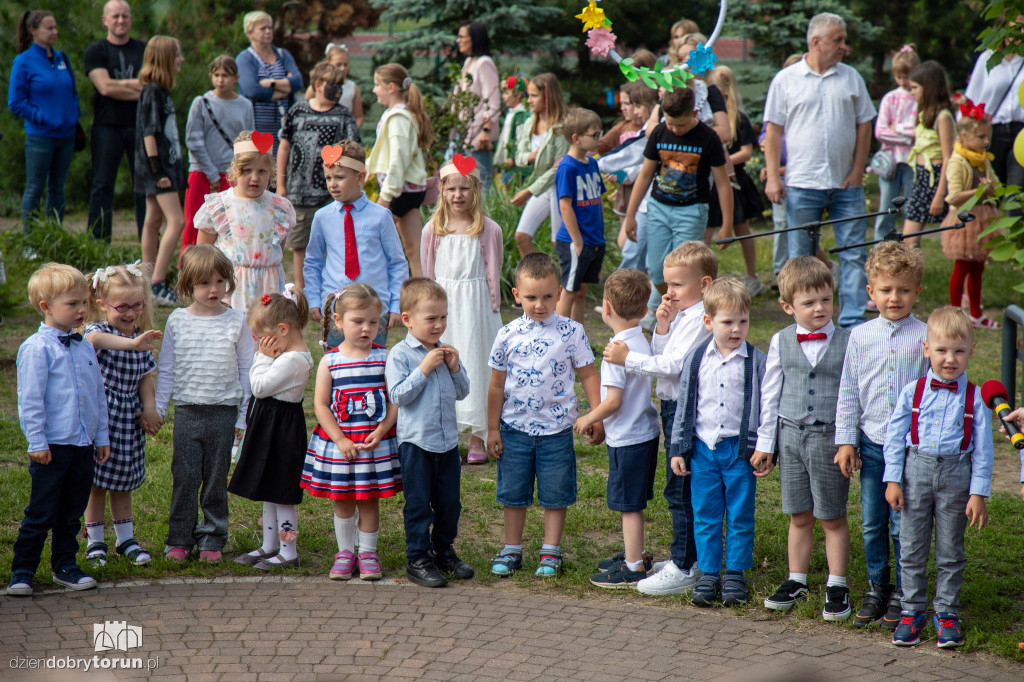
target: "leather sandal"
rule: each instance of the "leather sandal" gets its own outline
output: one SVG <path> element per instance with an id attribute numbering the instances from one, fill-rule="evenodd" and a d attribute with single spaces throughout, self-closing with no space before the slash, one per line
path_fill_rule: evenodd
<path id="1" fill-rule="evenodd" d="M 278 555 L 278 549 L 270 552 L 265 552 L 260 546 L 254 551 L 258 553 L 258 556 L 252 556 L 251 553 L 244 553 L 235 558 L 234 562 L 241 565 L 250 566 L 254 566 L 262 560 Z"/>

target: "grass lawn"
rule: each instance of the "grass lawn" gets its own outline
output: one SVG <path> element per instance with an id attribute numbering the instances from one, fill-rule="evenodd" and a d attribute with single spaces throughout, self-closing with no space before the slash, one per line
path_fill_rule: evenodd
<path id="1" fill-rule="evenodd" d="M 1019 579 L 1024 554 L 1024 504 L 1017 494 L 1019 462 L 1016 452 L 997 434 L 994 493 L 989 505 L 991 524 L 982 531 L 969 530 L 966 538 L 968 561 L 962 597 L 968 649 L 980 649 L 1024 661 L 1015 644 L 1024 630 L 1024 590 Z M 608 593 L 591 586 L 588 579 L 597 561 L 621 549 L 620 516 L 608 510 L 605 501 L 607 466 L 605 446 L 589 447 L 577 440 L 579 500 L 569 511 L 563 548 L 567 561 L 565 575 L 546 582 L 532 576 L 542 536 L 542 515 L 538 507 L 529 513 L 525 541 L 526 569 L 508 581 L 524 589 L 592 599 L 648 601 L 634 592 Z M 102 581 L 179 576 L 245 575 L 249 572 L 229 559 L 260 544 L 260 504 L 230 496 L 230 529 L 225 562 L 211 567 L 193 561 L 174 566 L 161 558 L 171 486 L 172 414 L 158 435 L 149 439 L 147 481 L 134 495 L 136 536 L 157 558 L 148 567 L 136 568 L 119 559 L 90 572 Z M 15 359 L 19 343 L 36 329 L 40 318 L 25 302 L 5 317 L 0 336 L 0 491 L 0 580 L 9 580 L 11 553 L 30 487 L 24 441 L 17 420 Z M 826 565 L 820 529 L 810 570 L 811 598 L 791 615 L 777 615 L 762 609 L 761 602 L 787 576 L 786 545 L 788 518 L 780 512 L 778 474 L 758 482 L 754 569 L 748 575 L 752 591 L 750 604 L 735 610 L 748 619 L 820 619 Z M 478 583 L 497 587 L 498 579 L 489 575 L 487 564 L 502 542 L 502 509 L 494 502 L 496 474 L 493 462 L 481 467 L 464 467 L 462 489 L 463 514 L 457 546 L 460 555 L 478 569 Z M 325 589 L 346 589 L 329 583 L 326 576 L 336 550 L 329 501 L 308 497 L 299 508 L 299 543 L 302 565 L 295 574 L 323 576 Z M 952 264 L 943 257 L 937 238 L 924 239 L 926 263 L 924 291 L 914 310 L 919 318 L 947 301 L 947 283 Z M 402 576 L 404 566 L 404 541 L 400 498 L 383 501 L 379 549 L 387 576 Z M 663 497 L 664 471 L 659 472 L 655 498 L 646 512 L 647 547 L 659 559 L 666 559 L 671 537 L 670 517 Z M 789 323 L 769 290 L 755 300 L 749 340 L 766 350 L 772 333 Z M 1010 288 L 1020 280 L 1020 274 L 1001 264 L 992 264 L 985 273 L 987 313 L 996 317 L 1004 306 L 1021 300 Z M 976 383 L 999 376 L 1001 334 L 982 330 L 976 335 L 977 350 L 968 372 Z M 850 586 L 857 603 L 866 586 L 860 532 L 859 485 L 853 481 L 848 514 L 852 531 Z M 7 250 L 7 271 L 15 294 L 22 292 L 30 267 Z M 596 313 L 588 312 L 587 331 L 598 354 L 610 337 Z M 721 253 L 722 274 L 742 274 L 741 250 L 735 245 Z M 759 272 L 770 273 L 770 240 L 758 240 Z M 115 226 L 118 241 L 134 244 L 134 230 L 123 215 Z M 311 325 L 305 333 L 315 360 L 321 356 L 316 327 Z M 36 581 L 41 585 L 50 585 L 47 547 Z M 305 404 L 309 427 L 314 426 L 311 379 Z M 68 229 L 80 231 L 84 216 L 71 216 Z M 509 216 L 495 216 L 508 232 L 514 224 Z M 508 306 L 501 311 L 506 322 L 519 314 Z M 617 221 L 608 220 L 609 238 L 617 231 Z M 825 247 L 833 245 L 830 232 L 826 230 Z M 158 312 L 160 329 L 167 309 Z M 114 540 L 108 517 L 108 542 Z M 681 596 L 666 602 L 684 604 Z M 0 229 L 14 229 L 9 220 Z M 619 260 L 612 246 L 610 260 Z M 880 642 L 889 634 L 877 631 Z M 391 344 L 401 337 L 392 333 Z"/>

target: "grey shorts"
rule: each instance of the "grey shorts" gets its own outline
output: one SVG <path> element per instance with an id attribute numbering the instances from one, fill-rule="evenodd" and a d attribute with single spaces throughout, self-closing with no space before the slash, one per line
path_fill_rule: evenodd
<path id="1" fill-rule="evenodd" d="M 816 519 L 828 520 L 846 516 L 850 480 L 842 475 L 840 468 L 834 461 L 837 450 L 834 439 L 835 429 L 834 424 L 799 424 L 780 418 L 777 433 L 782 505 L 783 514 L 796 514 L 811 511 Z"/>
<path id="2" fill-rule="evenodd" d="M 305 249 L 309 241 L 312 220 L 319 207 L 307 207 L 295 206 L 296 224 L 286 237 L 284 244 L 285 248 L 292 250 L 299 249 Z"/>

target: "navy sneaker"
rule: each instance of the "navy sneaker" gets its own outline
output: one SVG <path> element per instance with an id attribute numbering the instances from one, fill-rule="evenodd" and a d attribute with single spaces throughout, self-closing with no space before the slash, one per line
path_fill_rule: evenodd
<path id="1" fill-rule="evenodd" d="M 927 622 L 927 614 L 922 611 L 904 610 L 901 614 L 900 622 L 895 631 L 892 638 L 892 644 L 899 646 L 916 646 L 920 641 L 920 635 Z"/>
<path id="2" fill-rule="evenodd" d="M 599 572 L 606 572 L 612 570 L 617 564 L 625 561 L 625 551 L 616 554 L 608 558 L 601 560 L 597 566 Z M 653 567 L 653 556 L 645 552 L 641 555 L 645 572 L 651 572 Z"/>
<path id="3" fill-rule="evenodd" d="M 639 581 L 647 578 L 648 574 L 643 565 L 641 563 L 640 570 L 630 570 L 627 564 L 623 561 L 613 566 L 610 570 L 592 575 L 590 579 L 591 584 L 606 589 L 625 589 L 634 588 Z"/>
<path id="4" fill-rule="evenodd" d="M 902 592 L 901 588 L 896 588 L 892 593 L 890 597 L 886 612 L 879 621 L 883 628 L 891 631 L 895 630 L 901 620 L 902 606 L 901 607 Z"/>
<path id="5" fill-rule="evenodd" d="M 691 593 L 691 601 L 694 605 L 701 606 L 710 606 L 720 599 L 721 591 L 721 582 L 719 576 L 712 574 L 704 574 L 696 584 Z"/>
<path id="6" fill-rule="evenodd" d="M 92 589 L 97 587 L 97 581 L 93 578 L 87 575 L 76 565 L 72 565 L 53 574 L 53 581 L 71 590 L 78 591 Z"/>
<path id="7" fill-rule="evenodd" d="M 12 596 L 32 596 L 34 591 L 33 588 L 33 575 L 30 573 L 14 573 L 11 578 L 7 590 L 7 595 Z"/>
<path id="8" fill-rule="evenodd" d="M 748 597 L 748 586 L 742 572 L 733 572 L 727 571 L 724 576 L 722 587 L 722 600 L 724 605 L 728 606 L 745 604 Z"/>
<path id="9" fill-rule="evenodd" d="M 964 636 L 962 631 L 958 614 L 946 612 L 937 612 L 933 618 L 933 623 L 937 633 L 937 647 L 942 648 L 949 648 L 963 646 L 965 642 Z"/>

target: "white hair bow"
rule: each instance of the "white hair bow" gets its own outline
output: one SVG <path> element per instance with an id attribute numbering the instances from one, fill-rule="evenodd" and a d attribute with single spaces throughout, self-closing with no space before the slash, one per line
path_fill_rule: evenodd
<path id="1" fill-rule="evenodd" d="M 297 297 L 294 291 L 294 283 L 286 283 L 282 295 L 289 300 L 293 302 L 298 303 Z"/>
<path id="2" fill-rule="evenodd" d="M 136 261 L 132 263 L 125 266 L 126 270 L 132 275 L 139 278 L 143 277 L 143 273 L 140 267 L 141 263 L 142 263 L 141 259 L 137 259 Z"/>
<path id="3" fill-rule="evenodd" d="M 97 269 L 93 276 L 92 281 L 93 290 L 97 288 L 100 281 L 104 282 L 108 281 L 109 276 L 114 275 L 117 269 L 113 266 L 107 266 L 109 267 Z"/>

